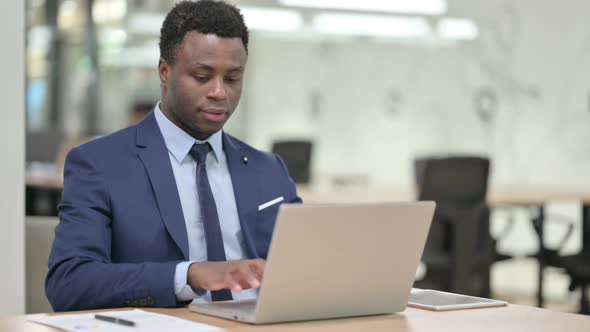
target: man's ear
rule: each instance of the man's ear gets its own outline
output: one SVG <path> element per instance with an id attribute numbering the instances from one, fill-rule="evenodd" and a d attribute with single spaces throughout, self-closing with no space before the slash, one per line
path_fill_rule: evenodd
<path id="1" fill-rule="evenodd" d="M 158 70 L 160 81 L 161 86 L 165 86 L 167 84 L 168 80 L 168 76 L 170 72 L 170 66 L 163 57 L 160 57 L 158 65 Z"/>

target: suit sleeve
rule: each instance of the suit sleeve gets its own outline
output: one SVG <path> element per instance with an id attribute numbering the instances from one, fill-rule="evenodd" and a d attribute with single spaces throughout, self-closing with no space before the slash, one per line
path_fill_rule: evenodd
<path id="1" fill-rule="evenodd" d="M 64 172 L 64 189 L 59 211 L 60 222 L 55 230 L 55 237 L 49 259 L 49 269 L 46 279 L 46 295 L 55 311 L 62 311 L 133 306 L 147 306 L 170 307 L 185 304 L 177 302 L 174 290 L 174 275 L 177 262 L 112 263 L 111 258 L 111 234 L 112 230 L 111 205 L 107 184 L 88 156 L 82 146 L 73 150 L 67 155 Z"/>
<path id="2" fill-rule="evenodd" d="M 274 154 L 274 155 L 282 170 L 288 180 L 289 197 L 292 199 L 287 200 L 286 203 L 303 203 L 302 199 L 298 196 L 296 189 L 295 183 L 294 182 L 291 178 L 288 172 L 286 165 L 280 156 L 276 154 Z"/>

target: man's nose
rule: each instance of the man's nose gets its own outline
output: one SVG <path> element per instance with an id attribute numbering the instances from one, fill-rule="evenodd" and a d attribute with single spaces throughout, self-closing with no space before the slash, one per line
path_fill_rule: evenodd
<path id="1" fill-rule="evenodd" d="M 216 79 L 212 80 L 212 85 L 209 91 L 208 96 L 211 98 L 218 100 L 222 100 L 227 98 L 227 95 L 224 84 L 223 79 Z"/>

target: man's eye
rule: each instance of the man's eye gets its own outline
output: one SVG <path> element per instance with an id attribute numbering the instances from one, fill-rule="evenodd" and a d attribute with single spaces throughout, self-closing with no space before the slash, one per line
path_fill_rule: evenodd
<path id="1" fill-rule="evenodd" d="M 205 82 L 209 80 L 209 77 L 208 76 L 198 75 L 194 75 L 195 79 L 199 81 L 200 82 Z"/>
<path id="2" fill-rule="evenodd" d="M 233 83 L 240 81 L 240 78 L 236 77 L 227 77 L 225 80 L 226 82 Z"/>

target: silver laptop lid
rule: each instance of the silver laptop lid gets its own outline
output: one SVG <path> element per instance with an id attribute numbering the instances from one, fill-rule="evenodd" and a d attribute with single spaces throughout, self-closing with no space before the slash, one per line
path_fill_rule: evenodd
<path id="1" fill-rule="evenodd" d="M 398 312 L 405 309 L 435 208 L 433 201 L 412 203 L 394 203 L 343 205 L 313 205 L 285 204 L 280 207 L 266 265 L 264 278 L 257 303 L 255 322 L 263 323 L 367 315 Z"/>

